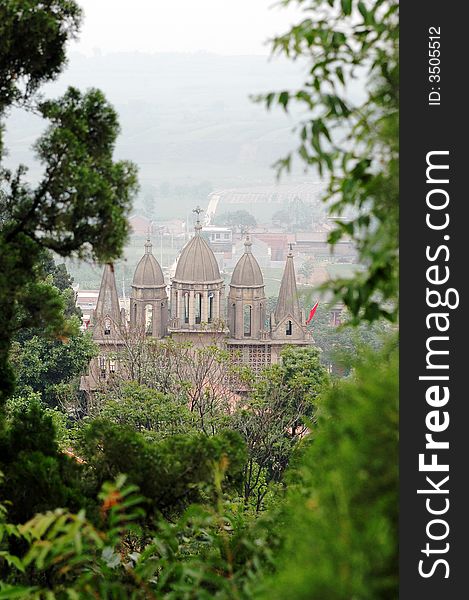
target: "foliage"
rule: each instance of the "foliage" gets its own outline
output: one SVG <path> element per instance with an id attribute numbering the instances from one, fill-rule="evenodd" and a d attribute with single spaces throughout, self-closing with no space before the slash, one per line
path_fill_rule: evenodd
<path id="1" fill-rule="evenodd" d="M 271 484 L 280 482 L 296 445 L 308 431 L 308 427 L 314 421 L 320 395 L 328 385 L 328 375 L 326 370 L 320 363 L 318 349 L 311 347 L 304 348 L 286 348 L 282 353 L 282 362 L 265 369 L 258 380 L 253 383 L 253 390 L 234 414 L 232 426 L 241 433 L 246 442 L 248 450 L 248 459 L 243 470 L 243 495 L 245 503 L 253 501 L 257 511 L 262 509 L 264 498 L 271 488 Z"/>
<path id="2" fill-rule="evenodd" d="M 195 430 L 195 419 L 187 405 L 187 398 L 163 393 L 135 382 L 124 382 L 105 393 L 98 394 L 95 402 L 96 406 L 92 416 L 98 416 L 103 420 L 121 425 L 127 425 L 140 432 L 148 432 L 148 438 L 158 439 L 177 434 L 181 434 Z"/>
<path id="3" fill-rule="evenodd" d="M 97 353 L 96 347 L 89 334 L 78 332 L 64 342 L 56 340 L 48 340 L 35 335 L 21 344 L 17 342 L 13 342 L 11 362 L 17 373 L 17 393 L 21 394 L 29 389 L 39 392 L 46 403 L 53 406 L 58 404 L 62 388 L 61 384 L 76 380 L 88 366 L 90 361 Z M 72 389 L 69 394 L 73 394 Z"/>
<path id="4" fill-rule="evenodd" d="M 75 35 L 82 12 L 72 0 L 52 0 L 43 3 L 10 1 L 1 3 L 0 60 L 0 119 L 4 118 L 7 109 L 15 102 L 20 102 L 23 108 L 34 111 L 50 123 L 35 145 L 36 155 L 45 169 L 35 188 L 28 182 L 26 166 L 21 165 L 15 170 L 0 168 L 0 400 L 4 400 L 13 391 L 14 375 L 8 360 L 10 345 L 14 336 L 24 328 L 38 327 L 47 335 L 67 335 L 67 329 L 63 309 L 64 301 L 58 289 L 44 282 L 40 266 L 44 249 L 52 250 L 61 256 L 86 256 L 103 261 L 110 261 L 121 253 L 128 227 L 126 219 L 132 196 L 136 189 L 136 171 L 133 165 L 125 161 L 113 161 L 114 144 L 119 130 L 116 113 L 98 90 L 90 90 L 83 94 L 71 87 L 59 100 L 38 101 L 36 93 L 41 84 L 56 77 L 64 65 L 66 41 Z"/>
<path id="5" fill-rule="evenodd" d="M 296 153 L 306 165 L 317 168 L 320 174 L 330 174 L 329 192 L 326 199 L 331 201 L 331 213 L 339 216 L 352 207 L 355 214 L 348 220 L 338 220 L 336 229 L 330 234 L 329 240 L 332 245 L 345 236 L 351 236 L 357 245 L 360 259 L 368 268 L 351 280 L 334 281 L 330 285 L 333 291 L 342 298 L 356 324 L 362 319 L 373 321 L 381 316 L 391 320 L 397 318 L 398 260 L 398 105 L 399 101 L 398 22 L 398 0 L 355 1 L 333 0 L 283 0 L 282 5 L 297 4 L 304 10 L 305 18 L 283 35 L 276 37 L 272 43 L 273 52 L 294 60 L 305 58 L 309 66 L 306 80 L 299 89 L 268 93 L 260 98 L 268 108 L 277 103 L 287 111 L 294 104 L 308 111 L 308 116 L 299 127 L 300 144 Z M 351 91 L 358 76 L 365 81 L 358 100 L 353 101 Z M 277 162 L 279 171 L 290 168 L 292 154 Z"/>
<path id="6" fill-rule="evenodd" d="M 1 549 L 0 561 L 9 566 L 0 591 L 0 597 L 38 598 L 47 597 L 114 598 L 219 598 L 223 599 L 278 598 L 374 598 L 391 599 L 397 596 L 397 357 L 394 345 L 379 354 L 371 353 L 362 358 L 356 368 L 354 378 L 333 387 L 321 404 L 320 415 L 311 435 L 299 446 L 288 475 L 289 488 L 286 501 L 255 521 L 239 502 L 225 494 L 230 488 L 224 480 L 235 465 L 222 454 L 212 454 L 206 480 L 213 478 L 213 494 L 205 506 L 192 506 L 170 521 L 160 518 L 154 519 L 154 531 L 142 535 L 143 514 L 138 508 L 144 501 L 133 486 L 124 486 L 124 478 L 118 477 L 115 484 L 106 484 L 101 495 L 100 526 L 86 518 L 84 510 L 76 515 L 60 509 L 43 514 L 20 526 L 8 523 L 3 508 L 0 523 L 0 537 L 10 542 Z M 128 438 L 126 446 L 133 453 L 136 443 Z M 17 538 L 26 551 L 15 551 Z M 145 460 L 146 452 L 138 453 Z"/>
<path id="7" fill-rule="evenodd" d="M 121 336 L 123 341 L 115 351 L 122 368 L 104 388 L 104 393 L 116 386 L 121 387 L 122 381 L 130 380 L 174 398 L 179 402 L 188 406 L 200 430 L 209 436 L 226 427 L 231 405 L 236 399 L 236 395 L 233 391 L 234 382 L 244 379 L 244 372 L 231 362 L 229 353 L 217 345 L 215 337 L 205 336 L 204 345 L 175 341 L 170 338 L 162 340 L 149 339 L 143 331 L 123 331 Z"/>
<path id="8" fill-rule="evenodd" d="M 291 597 L 296 599 L 325 598 L 333 600 L 356 598 L 390 600 L 397 597 L 398 443 L 398 375 L 397 350 L 394 343 L 379 354 L 369 352 L 356 364 L 353 381 L 341 382 L 332 388 L 323 401 L 319 420 L 289 476 L 290 487 L 285 508 L 286 519 L 282 529 L 285 536 L 285 550 L 277 559 L 279 569 L 263 597 L 271 599 Z"/>
<path id="9" fill-rule="evenodd" d="M 240 210 L 227 212 L 219 215 L 215 218 L 215 224 L 230 227 L 235 231 L 246 232 L 256 227 L 257 223 L 253 215 L 246 210 L 242 209 Z"/>
<path id="10" fill-rule="evenodd" d="M 320 303 L 312 320 L 309 327 L 316 345 L 321 349 L 320 359 L 322 364 L 328 368 L 333 374 L 344 376 L 348 375 L 360 350 L 364 348 L 368 348 L 378 351 L 382 348 L 385 341 L 392 329 L 392 325 L 383 319 L 377 320 L 371 323 L 363 322 L 356 326 L 352 325 L 347 311 L 343 308 L 341 316 L 341 324 L 335 324 L 331 322 L 331 311 L 335 305 Z"/>
<path id="11" fill-rule="evenodd" d="M 168 516 L 176 514 L 190 503 L 200 501 L 209 490 L 205 489 L 214 464 L 224 458 L 230 466 L 229 476 L 226 481 L 227 488 L 233 490 L 240 485 L 241 473 L 245 458 L 245 450 L 244 443 L 236 432 L 226 431 L 212 437 L 197 433 L 171 436 L 159 441 L 151 440 L 127 426 L 113 424 L 97 418 L 88 424 L 79 432 L 77 443 L 77 452 L 86 463 L 87 493 L 90 497 L 95 496 L 104 482 L 122 473 L 126 473 L 131 483 L 138 485 L 142 493 L 148 500 L 153 511 L 159 511 Z"/>
<path id="12" fill-rule="evenodd" d="M 81 322 L 82 312 L 80 308 L 76 306 L 76 295 L 72 287 L 73 279 L 68 272 L 66 265 L 63 263 L 57 265 L 54 259 L 52 253 L 48 251 L 44 251 L 42 255 L 40 267 L 45 276 L 52 276 L 51 284 L 60 290 L 65 306 L 64 313 L 66 317 L 77 316 Z"/>
<path id="13" fill-rule="evenodd" d="M 65 60 L 65 49 L 66 41 L 75 37 L 81 20 L 81 10 L 75 2 L 68 0 L 50 0 L 40 3 L 29 0 L 3 0 L 0 7 L 0 119 L 5 108 L 15 103 L 26 102 L 42 84 L 55 78 L 62 70 Z"/>
<path id="14" fill-rule="evenodd" d="M 301 266 L 298 271 L 300 275 L 301 275 L 307 280 L 311 277 L 314 271 L 315 263 L 315 262 L 313 258 L 309 258 L 305 260 Z"/>
<path id="15" fill-rule="evenodd" d="M 228 354 L 213 343 L 201 348 L 172 341 L 149 343 L 145 336 L 123 339 L 122 369 L 134 381 L 125 384 L 117 374 L 96 402 L 94 414 L 72 429 L 67 414 L 44 407 L 40 397 L 68 393 L 70 374 L 76 375 L 92 350 L 91 341 L 75 332 L 69 275 L 51 262 L 50 249 L 60 256 L 75 256 L 110 261 L 120 253 L 127 229 L 126 218 L 136 183 L 134 166 L 112 160 L 118 128 L 116 114 L 99 91 L 69 89 L 61 99 L 39 103 L 35 93 L 44 82 L 54 78 L 63 66 L 65 41 L 75 34 L 81 13 L 72 0 L 37 2 L 9 0 L 0 4 L 0 95 L 0 119 L 15 101 L 43 116 L 51 124 L 34 147 L 45 171 L 35 187 L 28 183 L 25 168 L 0 171 L 0 393 L 9 397 L 0 427 L 0 469 L 6 475 L 0 486 L 6 505 L 0 505 L 0 598 L 104 598 L 245 599 L 263 596 L 270 598 L 387 599 L 396 598 L 397 466 L 397 363 L 395 347 L 367 355 L 355 364 L 350 377 L 327 390 L 329 379 L 317 349 L 285 349 L 281 362 L 251 381 L 252 390 L 240 400 L 231 391 L 233 377 L 247 378 L 233 368 Z M 296 0 L 311 16 L 274 41 L 274 49 L 297 59 L 306 54 L 313 64 L 302 90 L 264 96 L 267 105 L 277 102 L 286 109 L 297 100 L 311 111 L 301 130 L 300 158 L 331 176 L 330 193 L 337 214 L 353 208 L 351 222 L 340 221 L 330 241 L 338 241 L 343 234 L 354 236 L 368 271 L 354 281 L 335 284 L 354 320 L 395 317 L 397 254 L 396 250 L 397 6 L 395 1 Z M 347 333 L 325 329 L 316 333 L 326 357 L 336 343 L 358 349 Z M 367 70 L 366 98 L 359 106 L 349 102 L 348 85 L 353 75 Z M 13 379 L 10 361 L 17 367 L 21 395 L 12 398 Z M 60 334 L 62 341 L 40 340 L 38 330 L 51 338 Z"/>
<path id="16" fill-rule="evenodd" d="M 27 551 L 21 557 L 5 550 L 0 555 L 15 571 L 0 587 L 0 598 L 95 598 L 97 593 L 102 598 L 145 597 L 141 595 L 127 596 L 123 581 L 116 578 L 116 567 L 120 566 L 124 575 L 126 568 L 121 564 L 120 545 L 124 543 L 122 536 L 135 528 L 133 521 L 143 513 L 137 505 L 142 501 L 135 493 L 136 489 L 132 486 L 123 487 L 126 477 L 119 477 L 114 485 L 107 484 L 100 495 L 102 516 L 106 519 L 105 531 L 98 530 L 87 518 L 84 510 L 74 514 L 60 508 L 37 515 L 23 525 L 13 526 L 5 522 L 5 514 L 0 522 L 0 537 L 13 535 L 27 544 Z M 136 581 L 135 589 L 143 591 L 146 587 L 145 582 Z"/>
<path id="17" fill-rule="evenodd" d="M 272 221 L 274 225 L 278 225 L 284 228 L 288 231 L 298 232 L 304 230 L 310 230 L 312 225 L 313 217 L 317 211 L 314 209 L 313 205 L 304 201 L 300 197 L 296 197 L 289 201 L 287 207 L 275 212 L 272 217 Z"/>
<path id="18" fill-rule="evenodd" d="M 140 599 L 156 598 L 193 599 L 238 599 L 251 598 L 262 573 L 273 566 L 273 557 L 279 542 L 272 528 L 273 519 L 266 518 L 253 525 L 235 505 L 224 498 L 221 484 L 227 465 L 220 464 L 215 467 L 214 476 L 218 499 L 212 507 L 192 506 L 174 524 L 159 520 L 148 542 L 135 545 L 132 541 L 140 531 L 138 524 L 142 516 L 142 499 L 134 486 L 125 485 L 125 476 L 119 476 L 113 484 L 106 484 L 99 495 L 101 522 L 99 528 L 86 517 L 85 510 L 76 514 L 60 509 L 37 515 L 25 524 L 17 526 L 7 522 L 5 508 L 0 505 L 0 540 L 15 537 L 22 541 L 27 550 L 21 556 L 8 548 L 0 552 L 0 565 L 9 565 L 8 579 L 0 584 L 0 598 L 57 599 L 67 598 Z"/>
<path id="19" fill-rule="evenodd" d="M 30 518 L 37 512 L 59 505 L 77 508 L 83 500 L 79 487 L 79 465 L 60 450 L 56 440 L 54 423 L 60 423 L 60 418 L 43 409 L 38 393 L 32 393 L 24 397 L 17 397 L 8 401 L 6 405 L 6 419 L 2 421 L 0 433 L 0 469 L 5 477 L 0 487 L 3 497 L 11 503 L 10 515 L 16 523 Z"/>

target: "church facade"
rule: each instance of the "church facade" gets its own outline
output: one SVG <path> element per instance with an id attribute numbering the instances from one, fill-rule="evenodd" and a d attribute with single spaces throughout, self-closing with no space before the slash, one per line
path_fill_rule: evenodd
<path id="1" fill-rule="evenodd" d="M 287 345 L 303 346 L 313 344 L 305 323 L 305 316 L 299 305 L 293 255 L 291 249 L 287 256 L 276 308 L 272 314 L 268 315 L 263 274 L 253 253 L 251 240 L 246 236 L 243 254 L 234 268 L 227 293 L 214 253 L 201 233 L 202 225 L 197 221 L 194 235 L 182 250 L 169 289 L 169 296 L 161 267 L 153 254 L 150 240 L 145 245 L 145 251 L 136 268 L 132 284 L 129 315 L 120 309 L 114 273 L 110 265 L 105 266 L 98 298 L 92 321 L 92 335 L 100 350 L 99 355 L 92 363 L 83 388 L 88 391 L 96 389 L 119 368 L 117 356 L 129 333 L 143 331 L 145 336 L 158 340 L 169 336 L 176 341 L 187 342 L 197 345 L 217 344 L 227 349 L 231 354 L 233 363 L 247 365 L 256 372 L 279 361 L 282 348 Z"/>

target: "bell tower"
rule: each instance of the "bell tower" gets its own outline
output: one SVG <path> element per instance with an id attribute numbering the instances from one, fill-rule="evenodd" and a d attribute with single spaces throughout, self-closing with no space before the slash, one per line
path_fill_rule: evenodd
<path id="1" fill-rule="evenodd" d="M 194 341 L 199 344 L 210 339 L 208 334 L 225 334 L 224 317 L 224 281 L 220 274 L 218 263 L 212 250 L 202 235 L 202 226 L 200 222 L 201 209 L 197 207 L 194 211 L 197 215 L 197 220 L 195 226 L 195 234 L 183 249 L 178 259 L 175 273 L 171 283 L 171 307 L 170 332 L 181 339 Z"/>
<path id="2" fill-rule="evenodd" d="M 290 249 L 288 254 L 279 292 L 278 302 L 275 311 L 271 317 L 271 335 L 273 340 L 283 340 L 294 344 L 308 339 L 304 315 L 300 308 L 296 280 L 292 248 L 290 244 Z"/>
<path id="3" fill-rule="evenodd" d="M 117 354 L 122 343 L 122 338 L 125 327 L 125 310 L 120 308 L 113 265 L 107 263 L 104 268 L 96 307 L 92 316 L 92 338 L 99 348 L 99 355 L 91 360 L 88 375 L 82 377 L 80 387 L 89 393 L 95 390 L 111 381 L 120 368 Z"/>
<path id="4" fill-rule="evenodd" d="M 252 252 L 252 243 L 248 234 L 244 244 L 244 253 L 236 265 L 231 278 L 228 300 L 228 322 L 231 338 L 236 340 L 249 339 L 258 340 L 262 338 L 265 330 L 266 298 L 262 273 L 258 263 Z"/>
<path id="5" fill-rule="evenodd" d="M 132 330 L 146 333 L 146 335 L 156 338 L 162 338 L 167 334 L 168 322 L 168 298 L 163 273 L 161 267 L 152 253 L 152 245 L 148 237 L 145 246 L 145 252 L 136 268 L 133 280 L 130 301 L 130 326 Z"/>

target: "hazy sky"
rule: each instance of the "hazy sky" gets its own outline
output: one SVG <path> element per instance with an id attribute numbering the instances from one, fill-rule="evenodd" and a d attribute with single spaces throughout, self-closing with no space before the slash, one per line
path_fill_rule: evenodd
<path id="1" fill-rule="evenodd" d="M 104 52 L 125 51 L 160 52 L 191 52 L 204 51 L 225 54 L 269 54 L 269 48 L 264 42 L 268 38 L 287 30 L 289 24 L 298 21 L 300 11 L 298 7 L 282 8 L 276 5 L 278 0 L 77 0 L 84 10 L 84 19 L 79 41 L 72 43 L 71 49 L 90 54 L 99 49 Z"/>

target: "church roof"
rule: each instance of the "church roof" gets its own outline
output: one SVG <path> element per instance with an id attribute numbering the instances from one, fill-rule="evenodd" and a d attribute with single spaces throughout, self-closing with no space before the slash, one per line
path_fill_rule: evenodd
<path id="1" fill-rule="evenodd" d="M 152 253 L 152 244 L 148 239 L 145 245 L 145 253 L 138 263 L 135 271 L 132 285 L 136 287 L 161 287 L 165 286 L 164 276 L 160 265 Z"/>
<path id="2" fill-rule="evenodd" d="M 285 316 L 292 316 L 299 322 L 301 322 L 301 314 L 296 283 L 296 278 L 293 259 L 293 254 L 291 250 L 288 254 L 280 288 L 277 306 L 275 312 L 275 319 L 278 324 Z"/>
<path id="3" fill-rule="evenodd" d="M 206 241 L 200 234 L 201 227 L 199 223 L 195 226 L 195 235 L 186 245 L 183 249 L 178 260 L 175 273 L 173 280 L 186 283 L 199 283 L 218 282 L 222 281 L 217 261 L 213 252 Z"/>
<path id="4" fill-rule="evenodd" d="M 233 272 L 230 285 L 238 287 L 257 287 L 264 286 L 263 276 L 258 263 L 251 250 L 252 243 L 248 235 L 245 242 L 245 251 L 237 263 Z"/>

